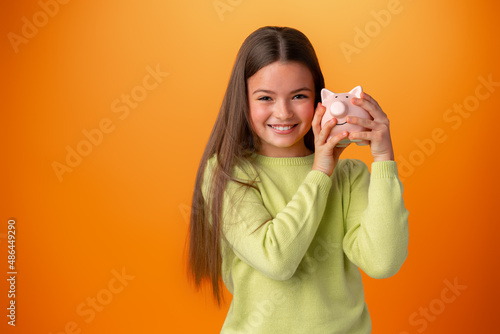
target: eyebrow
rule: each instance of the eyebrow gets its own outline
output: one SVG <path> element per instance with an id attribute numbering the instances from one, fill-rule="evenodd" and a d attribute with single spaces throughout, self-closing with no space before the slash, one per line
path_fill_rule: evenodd
<path id="1" fill-rule="evenodd" d="M 253 95 L 257 93 L 262 92 L 268 94 L 273 94 L 274 92 L 269 90 L 261 89 L 257 89 L 251 94 Z M 297 93 L 301 91 L 308 91 L 312 92 L 311 88 L 303 87 L 292 91 L 291 93 L 293 94 Z"/>

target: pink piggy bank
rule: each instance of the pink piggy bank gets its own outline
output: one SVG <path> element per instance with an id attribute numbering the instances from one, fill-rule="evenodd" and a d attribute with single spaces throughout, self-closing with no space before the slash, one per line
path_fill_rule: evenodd
<path id="1" fill-rule="evenodd" d="M 325 88 L 322 89 L 321 93 L 322 103 L 327 109 L 321 121 L 321 126 L 323 127 L 325 123 L 334 117 L 337 119 L 337 123 L 333 128 L 331 132 L 331 136 L 335 136 L 343 131 L 356 132 L 365 131 L 366 129 L 358 125 L 346 123 L 346 116 L 356 116 L 362 118 L 372 119 L 368 112 L 362 108 L 351 103 L 351 99 L 354 97 L 360 98 L 362 90 L 361 86 L 357 86 L 347 93 L 334 93 Z M 352 142 L 358 142 L 361 140 L 351 140 L 347 138 L 340 141 L 337 147 L 345 147 Z"/>

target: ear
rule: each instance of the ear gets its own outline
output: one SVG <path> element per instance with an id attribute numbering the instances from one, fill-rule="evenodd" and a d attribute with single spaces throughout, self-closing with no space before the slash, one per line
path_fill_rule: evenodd
<path id="1" fill-rule="evenodd" d="M 356 86 L 356 87 L 352 89 L 349 93 L 349 94 L 353 94 L 356 96 L 354 97 L 360 98 L 361 93 L 362 91 L 362 87 L 360 86 Z"/>
<path id="2" fill-rule="evenodd" d="M 330 96 L 334 95 L 335 93 L 328 90 L 329 89 L 323 88 L 321 91 L 321 97 L 322 101 L 324 101 Z"/>

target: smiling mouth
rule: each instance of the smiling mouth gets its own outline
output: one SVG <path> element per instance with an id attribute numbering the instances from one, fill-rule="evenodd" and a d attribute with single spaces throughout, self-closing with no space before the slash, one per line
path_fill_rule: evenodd
<path id="1" fill-rule="evenodd" d="M 298 124 L 282 126 L 284 125 L 274 125 L 268 124 L 268 126 L 276 130 L 282 131 L 286 131 L 291 129 L 297 126 Z"/>
<path id="2" fill-rule="evenodd" d="M 336 126 L 341 125 L 343 125 L 347 123 L 347 121 L 343 123 L 337 123 Z"/>

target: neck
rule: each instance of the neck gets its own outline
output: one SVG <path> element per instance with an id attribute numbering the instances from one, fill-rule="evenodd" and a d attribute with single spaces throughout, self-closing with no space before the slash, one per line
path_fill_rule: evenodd
<path id="1" fill-rule="evenodd" d="M 302 157 L 310 155 L 313 153 L 311 150 L 306 147 L 304 143 L 301 145 L 297 145 L 297 147 L 278 148 L 274 148 L 271 150 L 262 147 L 257 150 L 257 154 L 269 157 L 275 157 L 279 158 L 284 157 Z"/>

